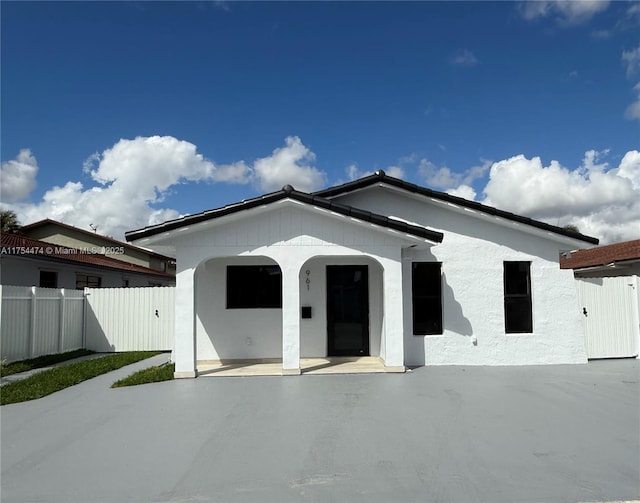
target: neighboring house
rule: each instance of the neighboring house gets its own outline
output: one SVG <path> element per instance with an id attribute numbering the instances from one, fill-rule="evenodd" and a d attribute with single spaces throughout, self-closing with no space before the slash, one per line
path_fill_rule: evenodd
<path id="1" fill-rule="evenodd" d="M 576 278 L 610 277 L 640 275 L 640 239 L 592 248 L 566 252 L 560 254 L 560 269 L 573 269 Z"/>
<path id="2" fill-rule="evenodd" d="M 86 287 L 118 287 L 175 286 L 175 275 L 122 261 L 89 250 L 65 247 L 15 234 L 3 233 L 0 237 L 1 252 L 0 257 L 0 284 L 18 286 L 36 286 L 50 288 L 82 289 Z"/>
<path id="3" fill-rule="evenodd" d="M 175 259 L 146 250 L 118 240 L 50 219 L 46 219 L 21 227 L 21 234 L 27 237 L 62 246 L 79 249 L 90 250 L 94 254 L 99 253 L 116 260 L 122 261 L 154 270 L 175 275 Z"/>
<path id="4" fill-rule="evenodd" d="M 441 364 L 509 365 L 586 362 L 585 345 L 572 272 L 558 268 L 558 252 L 596 244 L 598 239 L 398 180 L 382 172 L 310 195 L 286 185 L 281 191 L 126 233 L 127 240 L 162 253 L 175 252 L 177 261 L 175 348 L 176 377 L 196 377 L 198 361 L 281 358 L 283 374 L 300 374 L 300 357 L 378 355 L 388 371 L 403 371 L 406 366 Z"/>

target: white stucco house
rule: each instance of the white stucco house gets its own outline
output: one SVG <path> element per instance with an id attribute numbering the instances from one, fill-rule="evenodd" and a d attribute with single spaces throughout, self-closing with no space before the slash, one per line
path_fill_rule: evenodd
<path id="1" fill-rule="evenodd" d="M 300 192 L 289 186 L 267 195 L 126 233 L 127 240 L 160 253 L 174 253 L 177 260 L 175 350 L 176 377 L 196 377 L 199 362 L 215 360 L 281 359 L 283 374 L 300 374 L 300 358 L 371 355 L 379 357 L 388 371 L 403 371 L 405 367 L 437 364 L 512 365 L 586 362 L 585 343 L 572 271 L 559 269 L 559 252 L 596 245 L 598 239 L 395 179 L 378 170 L 374 175 L 314 193 Z"/>

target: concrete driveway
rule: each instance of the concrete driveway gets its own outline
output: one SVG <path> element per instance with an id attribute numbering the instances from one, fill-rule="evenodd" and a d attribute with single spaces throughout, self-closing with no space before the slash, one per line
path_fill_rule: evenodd
<path id="1" fill-rule="evenodd" d="M 638 360 L 595 361 L 587 365 L 520 367 L 425 367 L 406 374 L 339 375 L 282 377 L 238 377 L 173 381 L 131 388 L 109 389 L 111 382 L 151 363 L 147 360 L 33 402 L 1 407 L 2 502 L 199 502 L 218 501 L 419 502 L 586 502 L 640 499 L 640 365 Z"/>

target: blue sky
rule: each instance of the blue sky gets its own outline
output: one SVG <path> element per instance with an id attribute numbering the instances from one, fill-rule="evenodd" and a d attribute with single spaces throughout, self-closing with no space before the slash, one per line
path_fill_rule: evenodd
<path id="1" fill-rule="evenodd" d="M 1 2 L 2 165 L 2 206 L 16 210 L 23 224 L 49 217 L 85 228 L 96 222 L 102 232 L 121 238 L 123 231 L 230 203 L 290 184 L 302 190 L 317 189 L 382 169 L 403 179 L 561 225 L 572 223 L 607 242 L 640 237 L 640 4 L 633 2 L 239 2 Z"/>

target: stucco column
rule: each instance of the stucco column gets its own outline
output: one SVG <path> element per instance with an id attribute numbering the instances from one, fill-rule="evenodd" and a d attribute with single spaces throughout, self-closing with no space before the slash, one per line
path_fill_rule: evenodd
<path id="1" fill-rule="evenodd" d="M 194 276 L 195 268 L 190 267 L 179 271 L 176 276 L 175 303 L 175 317 L 174 348 L 173 357 L 175 365 L 174 378 L 192 378 L 196 377 L 195 318 L 195 301 Z"/>
<path id="2" fill-rule="evenodd" d="M 282 276 L 282 375 L 297 375 L 301 373 L 300 366 L 300 301 L 299 268 L 298 264 L 288 263 L 281 264 Z"/>
<path id="3" fill-rule="evenodd" d="M 404 327 L 403 304 L 402 265 L 399 249 L 397 259 L 385 259 L 382 263 L 384 270 L 383 292 L 384 306 L 384 327 L 385 335 L 384 339 L 385 349 L 385 357 L 384 359 L 385 369 L 390 372 L 404 372 Z"/>

